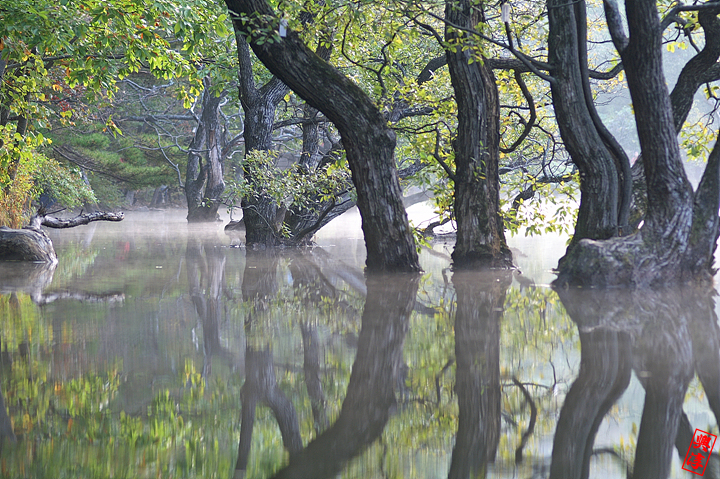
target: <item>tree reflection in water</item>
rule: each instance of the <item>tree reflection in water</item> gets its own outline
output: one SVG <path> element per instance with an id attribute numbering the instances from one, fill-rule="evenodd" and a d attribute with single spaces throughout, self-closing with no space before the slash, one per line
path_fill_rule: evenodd
<path id="1" fill-rule="evenodd" d="M 452 281 L 456 291 L 457 303 L 455 322 L 456 391 L 459 409 L 457 434 L 448 477 L 454 479 L 485 476 L 488 463 L 495 460 L 500 437 L 501 415 L 500 352 L 500 321 L 502 317 L 506 292 L 512 281 L 512 272 L 487 270 L 478 272 L 462 271 L 454 273 Z"/>
<path id="2" fill-rule="evenodd" d="M 672 459 L 685 456 L 695 428 L 708 426 L 683 401 L 689 380 L 697 373 L 715 416 L 720 415 L 720 337 L 711 288 L 686 288 L 680 291 L 557 291 L 574 323 L 570 322 L 553 291 L 540 287 L 512 288 L 510 273 L 457 271 L 444 282 L 436 269 L 424 277 L 372 276 L 366 279 L 359 268 L 345 265 L 321 249 L 277 253 L 221 248 L 211 236 L 191 235 L 186 243 L 174 243 L 165 253 L 149 247 L 132 251 L 138 261 L 118 264 L 113 249 L 94 251 L 79 268 L 56 271 L 13 265 L 11 277 L 0 265 L 0 313 L 4 319 L 0 363 L 0 436 L 5 438 L 1 457 L 9 472 L 2 477 L 59 477 L 76 472 L 83 477 L 311 477 L 452 477 L 584 478 L 606 470 L 596 456 L 610 453 L 638 478 L 669 476 Z M 647 392 L 635 451 L 617 444 L 618 427 L 602 423 L 629 385 L 633 372 Z M 620 411 L 632 411 L 636 400 L 626 393 Z M 709 466 L 704 477 L 715 477 L 717 467 Z M 578 371 L 575 354 L 579 337 L 581 352 Z M 101 369 L 119 363 L 117 373 Z M 92 476 L 99 467 L 113 472 Z M 422 304 L 415 299 L 420 283 Z"/>
<path id="3" fill-rule="evenodd" d="M 292 403 L 278 386 L 271 346 L 267 344 L 255 344 L 248 339 L 245 354 L 245 382 L 241 392 L 241 430 L 237 461 L 235 469 L 235 478 L 243 477 L 248 465 L 255 419 L 255 410 L 258 403 L 263 402 L 271 409 L 279 425 L 284 445 L 292 459 L 302 448 L 302 441 L 296 412 Z M 263 319 L 263 315 L 268 314 L 270 302 L 278 291 L 277 278 L 278 257 L 276 252 L 271 250 L 257 251 L 247 249 L 242 288 L 243 301 L 249 304 L 249 311 L 245 320 L 246 337 L 250 337 L 253 326 Z"/>
<path id="4" fill-rule="evenodd" d="M 713 298 L 714 290 L 703 286 L 689 287 L 679 290 L 670 289 L 627 291 L 565 290 L 557 291 L 564 306 L 579 329 L 582 348 L 580 372 L 567 395 L 560 415 L 554 440 L 550 479 L 587 478 L 596 434 L 603 417 L 628 386 L 632 368 L 645 390 L 645 400 L 632 470 L 632 479 L 669 477 L 674 445 L 682 461 L 686 453 L 694 430 L 682 408 L 689 382 L 696 371 L 704 387 L 714 413 L 718 417 L 720 373 L 720 345 Z"/>
<path id="5" fill-rule="evenodd" d="M 280 426 L 285 446 L 290 453 L 289 464 L 275 474 L 276 478 L 328 478 L 340 473 L 347 462 L 379 438 L 396 404 L 395 385 L 403 367 L 402 346 L 408 327 L 409 318 L 414 306 L 419 279 L 416 274 L 387 276 L 369 276 L 366 281 L 367 293 L 357 347 L 357 351 L 345 397 L 336 421 L 302 449 L 294 409 L 277 387 L 269 346 L 259 351 L 249 345 L 246 354 L 246 381 L 243 392 L 241 439 L 235 477 L 242 477 L 247 466 L 255 407 L 258 400 L 263 400 L 271 407 Z M 245 326 L 252 327 L 253 316 L 261 313 L 264 302 L 262 298 L 270 296 L 274 290 L 275 262 L 271 257 L 257 258 L 261 253 L 248 252 L 243 289 L 244 300 L 255 299 L 255 304 Z M 303 319 L 301 326 L 304 349 L 304 370 L 317 430 L 321 430 L 325 412 L 320 410 L 324 401 L 318 375 L 317 334 L 310 322 Z M 302 256 L 297 256 L 292 261 L 291 269 L 295 286 L 305 302 L 319 302 L 323 298 L 332 298 L 336 295 L 333 286 L 322 274 L 315 263 Z"/>

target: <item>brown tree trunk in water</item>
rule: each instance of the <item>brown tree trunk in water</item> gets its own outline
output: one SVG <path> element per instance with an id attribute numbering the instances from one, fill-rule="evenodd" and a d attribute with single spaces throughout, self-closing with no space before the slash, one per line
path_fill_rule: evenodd
<path id="1" fill-rule="evenodd" d="M 552 69 L 550 73 L 554 79 L 551 86 L 555 115 L 564 145 L 580 172 L 581 202 L 570 251 L 582 238 L 607 239 L 618 234 L 620 174 L 613 156 L 603 140 L 592 114 L 593 105 L 586 101 L 583 70 L 588 68 L 583 62 L 586 41 L 580 22 L 577 3 L 569 3 L 564 0 L 548 0 L 548 15 L 550 31 L 548 37 L 548 60 Z"/>
<path id="2" fill-rule="evenodd" d="M 368 96 L 354 83 L 307 48 L 295 31 L 289 31 L 286 37 L 273 42 L 259 41 L 258 31 L 241 25 L 241 31 L 253 37 L 251 45 L 256 54 L 269 70 L 289 86 L 308 103 L 324 113 L 340 131 L 356 189 L 367 250 L 367 267 L 369 271 L 416 271 L 420 269 L 412 235 L 402 201 L 402 195 L 394 162 L 395 136 L 381 113 Z M 225 0 L 232 17 L 250 16 L 264 20 L 272 33 L 280 21 L 272 8 L 263 0 Z"/>
<path id="3" fill-rule="evenodd" d="M 200 222 L 215 221 L 219 218 L 217 213 L 220 203 L 220 198 L 225 188 L 223 176 L 221 130 L 219 122 L 219 109 L 222 98 L 210 92 L 211 82 L 207 76 L 203 81 L 204 89 L 202 100 L 202 112 L 193 141 L 190 145 L 186 173 L 185 193 L 188 205 L 188 222 Z"/>
<path id="4" fill-rule="evenodd" d="M 720 56 L 720 21 L 717 16 L 719 10 L 702 10 L 698 12 L 698 22 L 702 27 L 705 39 L 705 43 L 701 51 L 688 61 L 683 68 L 670 95 L 675 129 L 676 133 L 679 134 L 692 107 L 695 95 L 700 86 L 716 79 L 717 74 L 713 74 L 711 69 L 717 65 L 717 61 Z M 647 188 L 644 170 L 642 161 L 637 161 L 632 167 L 633 179 L 633 201 L 630 224 L 633 229 L 637 229 L 647 210 Z"/>
<path id="5" fill-rule="evenodd" d="M 656 3 L 651 0 L 638 0 L 626 3 L 626 14 L 631 36 L 626 35 L 616 2 L 605 2 L 606 16 L 613 41 L 623 60 L 634 107 L 647 189 L 648 207 L 644 224 L 639 233 L 626 237 L 603 241 L 582 240 L 568 252 L 559 267 L 558 284 L 574 284 L 586 286 L 601 286 L 622 285 L 645 286 L 677 282 L 692 278 L 709 279 L 712 273 L 710 267 L 718 230 L 717 212 L 720 205 L 720 162 L 718 158 L 720 145 L 716 144 L 698 190 L 695 195 L 685 174 L 676 136 L 672 105 L 665 82 L 662 66 L 662 38 Z"/>
<path id="6" fill-rule="evenodd" d="M 239 96 L 244 113 L 244 128 L 245 154 L 254 151 L 270 152 L 272 148 L 272 136 L 276 107 L 290 89 L 280 79 L 274 77 L 258 89 L 255 83 L 249 46 L 245 40 L 241 25 L 237 21 L 233 21 L 236 39 L 239 68 L 238 74 L 239 86 Z M 270 247 L 279 245 L 279 233 L 276 226 L 276 218 L 278 206 L 274 199 L 262 193 L 264 185 L 258 184 L 253 176 L 250 168 L 245 165 L 243 171 L 244 178 L 251 186 L 255 194 L 249 195 L 242 199 L 243 219 L 246 229 L 246 244 L 259 247 Z"/>
<path id="7" fill-rule="evenodd" d="M 452 257 L 455 268 L 478 266 L 508 267 L 512 265 L 512 256 L 505 242 L 504 227 L 499 208 L 499 101 L 496 83 L 491 69 L 479 59 L 480 52 L 462 47 L 472 39 L 468 35 L 446 25 L 446 40 L 451 44 L 459 44 L 455 51 L 447 50 L 446 55 L 458 110 L 458 128 L 453 144 L 455 155 L 456 171 L 453 179 L 455 186 L 454 212 L 457 223 L 457 237 Z M 484 21 L 484 16 L 479 7 L 469 0 L 447 0 L 445 14 L 448 23 L 471 29 Z"/>

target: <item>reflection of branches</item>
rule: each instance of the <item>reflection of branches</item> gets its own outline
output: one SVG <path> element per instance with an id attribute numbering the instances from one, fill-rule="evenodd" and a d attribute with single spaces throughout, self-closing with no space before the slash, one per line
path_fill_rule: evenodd
<path id="1" fill-rule="evenodd" d="M 440 405 L 441 401 L 441 392 L 440 379 L 451 366 L 455 363 L 455 359 L 451 357 L 446 363 L 440 371 L 435 377 L 436 395 L 437 399 L 436 401 L 436 405 Z"/>
<path id="2" fill-rule="evenodd" d="M 338 419 L 329 429 L 315 439 L 300 453 L 291 457 L 289 465 L 275 474 L 276 478 L 297 478 L 301 477 L 321 479 L 335 477 L 347 462 L 380 436 L 396 403 L 394 384 L 402 364 L 402 346 L 408 326 L 408 321 L 417 290 L 419 277 L 415 274 L 389 277 L 369 277 L 367 281 L 367 298 L 363 314 L 357 352 L 346 394 Z"/>
<path id="3" fill-rule="evenodd" d="M 516 448 L 515 457 L 515 463 L 520 464 L 523 459 L 523 450 L 526 445 L 529 438 L 534 431 L 537 417 L 537 408 L 532 397 L 524 385 L 517 378 L 513 377 L 513 383 L 521 390 L 526 401 L 530 405 L 531 411 L 531 415 L 527 430 L 522 434 L 520 445 Z"/>

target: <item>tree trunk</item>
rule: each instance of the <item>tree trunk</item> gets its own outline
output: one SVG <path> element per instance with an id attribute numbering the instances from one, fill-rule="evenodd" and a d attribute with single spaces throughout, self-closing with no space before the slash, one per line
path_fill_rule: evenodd
<path id="1" fill-rule="evenodd" d="M 0 227 L 0 261 L 18 261 L 39 262 L 57 264 L 57 257 L 52 242 L 42 229 L 40 225 L 56 228 L 69 228 L 87 224 L 96 221 L 121 221 L 125 216 L 121 213 L 94 212 L 67 219 L 60 219 L 50 216 L 33 216 L 29 225 L 21 229 L 12 229 L 5 227 Z"/>
<path id="2" fill-rule="evenodd" d="M 662 33 L 656 5 L 653 0 L 638 0 L 626 3 L 626 13 L 630 36 L 626 35 L 616 2 L 605 2 L 606 14 L 612 39 L 623 60 L 634 108 L 647 190 L 647 211 L 642 229 L 634 235 L 605 241 L 580 240 L 568 253 L 559 266 L 558 284 L 574 284 L 586 286 L 629 285 L 644 286 L 672 283 L 692 278 L 710 279 L 712 258 L 718 233 L 718 209 L 720 205 L 720 146 L 716 143 L 697 192 L 693 193 L 682 164 L 676 134 L 672 103 L 665 82 L 662 66 Z M 592 196 L 603 196 L 598 190 Z"/>
<path id="3" fill-rule="evenodd" d="M 295 31 L 289 31 L 286 37 L 270 43 L 247 23 L 239 26 L 240 33 L 252 37 L 251 45 L 255 53 L 268 69 L 311 105 L 321 111 L 333 122 L 340 132 L 356 190 L 367 250 L 367 267 L 369 271 L 419 271 L 419 263 L 407 217 L 402 204 L 402 195 L 394 162 L 395 136 L 381 113 L 371 100 L 358 86 L 307 48 Z M 225 0 L 231 16 L 241 18 L 245 16 L 262 19 L 272 33 L 280 20 L 265 0 Z"/>
<path id="4" fill-rule="evenodd" d="M 581 201 L 574 233 L 569 252 L 582 238 L 605 239 L 617 236 L 621 211 L 621 168 L 617 168 L 619 162 L 627 162 L 628 185 L 631 181 L 628 158 L 616 159 L 621 153 L 613 153 L 607 146 L 612 141 L 597 117 L 592 101 L 588 101 L 586 94 L 589 84 L 587 79 L 586 24 L 584 3 L 568 2 L 561 0 L 548 0 L 549 33 L 548 38 L 548 61 L 551 66 L 551 74 L 554 80 L 551 84 L 554 111 L 564 146 L 580 172 Z"/>
<path id="5" fill-rule="evenodd" d="M 458 128 L 453 144 L 456 168 L 453 180 L 455 185 L 454 211 L 457 224 L 457 238 L 452 257 L 455 268 L 478 266 L 507 267 L 512 265 L 512 256 L 505 242 L 503 221 L 500 215 L 499 202 L 499 99 L 495 78 L 490 68 L 482 60 L 478 51 L 466 48 L 473 38 L 449 25 L 451 24 L 470 29 L 485 21 L 481 8 L 469 0 L 447 0 L 445 14 L 449 23 L 446 27 L 446 41 L 457 46 L 454 51 L 450 49 L 446 52 L 450 75 L 458 108 Z"/>
<path id="6" fill-rule="evenodd" d="M 631 374 L 631 364 L 630 337 L 627 333 L 599 329 L 601 330 L 580 333 L 582 355 L 579 374 L 566 396 L 558 421 L 554 440 L 550 475 L 550 479 L 587 479 L 594 442 L 597 431 L 604 417 L 628 386 Z"/>
<path id="7" fill-rule="evenodd" d="M 250 48 L 245 40 L 241 24 L 237 21 L 233 21 L 239 66 L 238 76 L 239 82 L 239 96 L 244 113 L 245 123 L 244 127 L 245 155 L 253 151 L 264 151 L 269 152 L 272 148 L 272 136 L 276 107 L 289 91 L 288 87 L 275 76 L 260 88 L 256 87 L 250 54 Z M 246 163 L 243 167 L 243 175 L 252 188 L 254 194 L 248 195 L 242 199 L 243 218 L 246 229 L 246 244 L 250 246 L 271 247 L 279 244 L 279 233 L 275 222 L 278 206 L 274 200 L 267 195 L 262 193 L 263 185 L 257 183 Z"/>
<path id="8" fill-rule="evenodd" d="M 222 151 L 222 133 L 219 122 L 219 112 L 222 96 L 215 96 L 211 91 L 210 78 L 206 77 L 203 81 L 204 89 L 202 100 L 202 113 L 192 142 L 189 149 L 185 189 L 188 206 L 188 222 L 200 222 L 215 221 L 219 218 L 217 213 L 220 203 L 220 198 L 225 188 L 223 176 Z"/>

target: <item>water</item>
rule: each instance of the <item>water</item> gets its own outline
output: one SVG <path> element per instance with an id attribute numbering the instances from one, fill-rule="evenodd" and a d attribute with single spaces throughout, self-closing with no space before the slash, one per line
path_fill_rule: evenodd
<path id="1" fill-rule="evenodd" d="M 547 287 L 565 243 L 560 237 L 509 240 L 523 273 L 452 273 L 448 265 L 452 245 L 439 245 L 421 255 L 424 276 L 363 277 L 364 246 L 356 217 L 332 224 L 318 237 L 319 248 L 262 253 L 234 247 L 220 225 L 188 226 L 181 213 L 130 213 L 123 223 L 100 223 L 51 233 L 60 259 L 56 270 L 34 265 L 0 265 L 0 388 L 9 418 L 0 413 L 0 476 L 11 478 L 116 478 L 353 477 L 439 478 L 480 476 L 508 478 L 549 477 L 552 466 L 571 478 L 582 464 L 585 451 L 596 450 L 590 461 L 590 477 L 623 477 L 638 455 L 657 465 L 663 452 L 672 456 L 670 476 L 681 477 L 682 456 L 676 451 L 668 413 L 642 416 L 647 387 L 656 406 L 672 391 L 688 416 L 680 430 L 699 428 L 717 435 L 717 424 L 696 371 L 708 387 L 718 378 L 718 327 L 711 290 L 558 294 Z M 717 463 L 705 474 L 717 476 Z"/>

